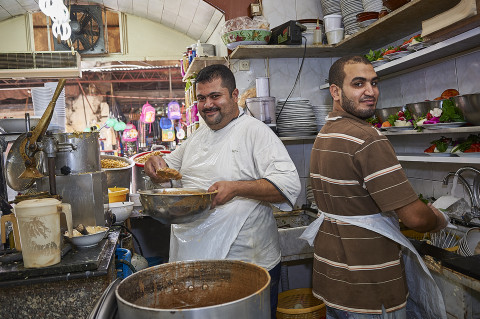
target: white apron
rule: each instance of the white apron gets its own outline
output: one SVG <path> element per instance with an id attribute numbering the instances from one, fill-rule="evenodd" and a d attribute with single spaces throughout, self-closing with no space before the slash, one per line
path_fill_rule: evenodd
<path id="1" fill-rule="evenodd" d="M 401 245 L 404 259 L 406 277 L 409 290 L 409 299 L 407 303 L 407 318 L 412 319 L 447 319 L 443 298 L 439 289 L 423 260 L 411 243 L 400 231 L 397 218 L 393 213 L 380 213 L 372 215 L 360 216 L 343 216 L 328 214 L 320 211 L 317 219 L 309 225 L 300 238 L 308 241 L 311 246 L 313 246 L 314 240 L 319 229 L 324 220 L 325 216 L 376 232 L 396 242 Z"/>

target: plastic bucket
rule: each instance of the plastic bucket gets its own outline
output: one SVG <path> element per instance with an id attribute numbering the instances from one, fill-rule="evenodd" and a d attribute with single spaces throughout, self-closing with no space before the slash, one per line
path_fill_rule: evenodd
<path id="1" fill-rule="evenodd" d="M 126 201 L 126 196 L 129 192 L 129 188 L 126 188 L 114 187 L 112 188 L 108 188 L 108 191 L 109 203 L 120 202 L 122 202 Z"/>
<path id="2" fill-rule="evenodd" d="M 342 27 L 342 15 L 334 14 L 330 15 L 328 15 L 324 16 L 324 22 L 325 32 L 328 32 Z"/>

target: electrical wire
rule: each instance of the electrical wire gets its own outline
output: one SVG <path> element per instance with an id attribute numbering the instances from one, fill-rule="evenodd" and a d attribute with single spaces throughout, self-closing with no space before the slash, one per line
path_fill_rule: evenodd
<path id="1" fill-rule="evenodd" d="M 143 251 L 137 238 L 126 226 L 119 224 L 115 224 L 112 226 L 119 226 L 123 229 L 124 229 L 129 233 L 130 233 L 136 242 L 137 244 L 141 255 L 143 256 Z"/>
<path id="2" fill-rule="evenodd" d="M 301 64 L 296 78 L 295 82 L 291 91 L 285 100 L 285 101 L 280 109 L 280 110 L 277 116 L 276 121 L 277 123 L 283 109 L 294 90 L 299 80 L 303 66 L 306 54 L 307 42 L 306 37 L 304 36 L 301 37 L 305 40 L 304 50 Z"/>

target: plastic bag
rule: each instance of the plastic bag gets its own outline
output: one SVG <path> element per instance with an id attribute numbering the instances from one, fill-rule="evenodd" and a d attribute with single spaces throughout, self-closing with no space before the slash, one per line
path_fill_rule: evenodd
<path id="1" fill-rule="evenodd" d="M 262 16 L 255 16 L 253 19 L 247 16 L 242 16 L 233 19 L 227 20 L 224 24 L 220 30 L 220 33 L 223 34 L 231 31 L 240 30 L 255 29 L 259 29 L 270 30 L 270 26 L 266 18 Z"/>

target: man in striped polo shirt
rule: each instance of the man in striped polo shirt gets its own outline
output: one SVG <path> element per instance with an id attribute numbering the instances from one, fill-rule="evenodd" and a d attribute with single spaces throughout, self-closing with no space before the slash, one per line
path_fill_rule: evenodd
<path id="1" fill-rule="evenodd" d="M 446 217 L 431 205 L 426 205 L 419 200 L 397 159 L 393 147 L 385 136 L 364 120 L 374 115 L 379 92 L 377 75 L 369 61 L 360 56 L 349 56 L 337 60 L 332 66 L 329 73 L 330 92 L 333 98 L 333 109 L 314 143 L 310 163 L 310 177 L 316 203 L 321 213 L 317 221 L 308 228 L 317 228 L 310 238 L 314 243 L 313 294 L 327 304 L 327 318 L 446 318 L 443 300 L 426 267 L 415 280 L 410 281 L 408 277 L 413 272 L 406 267 L 412 263 L 418 266 L 422 263 L 417 253 L 404 248 L 414 249 L 399 231 L 398 218 L 408 227 L 420 232 L 439 231 L 447 225 Z M 412 287 L 414 283 L 420 280 L 431 288 L 431 296 L 418 296 L 428 301 L 415 300 L 417 294 L 429 294 Z M 405 262 L 402 257 L 402 250 L 414 257 Z M 414 299 L 415 308 L 406 307 L 408 298 Z M 304 233 L 301 238 L 309 239 Z"/>

